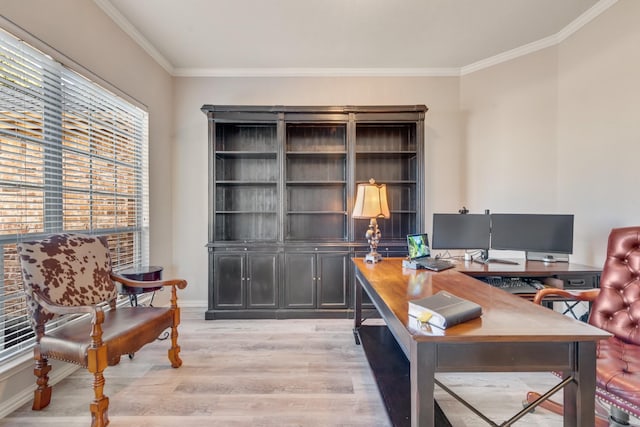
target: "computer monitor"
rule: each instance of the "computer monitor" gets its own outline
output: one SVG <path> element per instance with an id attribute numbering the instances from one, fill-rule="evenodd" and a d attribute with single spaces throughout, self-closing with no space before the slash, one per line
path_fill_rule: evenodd
<path id="1" fill-rule="evenodd" d="M 549 261 L 568 261 L 568 256 L 573 250 L 573 233 L 574 215 L 565 214 L 491 214 L 491 249 L 523 251 L 527 252 L 527 259 Z"/>
<path id="2" fill-rule="evenodd" d="M 432 245 L 432 249 L 473 249 L 488 250 L 490 246 L 490 215 L 486 214 L 441 214 L 433 214 L 433 222 Z"/>

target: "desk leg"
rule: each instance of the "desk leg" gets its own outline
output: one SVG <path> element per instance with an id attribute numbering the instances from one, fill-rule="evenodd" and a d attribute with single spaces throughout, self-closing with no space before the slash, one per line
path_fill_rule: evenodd
<path id="1" fill-rule="evenodd" d="M 353 291 L 354 298 L 353 302 L 354 306 L 354 325 L 353 332 L 356 345 L 360 345 L 359 330 L 362 323 L 362 300 L 363 290 L 356 270 L 356 274 L 354 276 L 354 293 Z"/>
<path id="2" fill-rule="evenodd" d="M 596 366 L 596 342 L 579 342 L 574 344 L 575 348 L 576 367 L 575 376 L 575 383 L 568 384 L 564 389 L 564 426 L 578 426 L 591 427 L 595 425 L 595 392 L 596 382 L 595 378 Z"/>
<path id="3" fill-rule="evenodd" d="M 411 395 L 411 427 L 433 427 L 435 414 L 434 390 L 435 382 L 436 350 L 436 345 L 432 343 L 418 342 L 411 340 L 410 349 L 410 373 Z"/>
<path id="4" fill-rule="evenodd" d="M 360 282 L 357 272 L 354 279 L 354 329 L 357 330 L 361 326 L 362 318 L 362 303 L 363 291 Z"/>

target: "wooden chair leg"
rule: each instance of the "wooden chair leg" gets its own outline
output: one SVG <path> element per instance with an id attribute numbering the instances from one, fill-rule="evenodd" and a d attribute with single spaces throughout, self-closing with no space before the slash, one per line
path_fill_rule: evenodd
<path id="1" fill-rule="evenodd" d="M 94 372 L 94 381 L 93 385 L 94 393 L 94 399 L 90 405 L 90 410 L 92 417 L 92 422 L 91 427 L 106 427 L 109 423 L 108 414 L 109 398 L 103 394 L 105 380 L 102 371 Z"/>
<path id="2" fill-rule="evenodd" d="M 179 356 L 180 347 L 177 343 L 178 333 L 177 326 L 172 326 L 171 331 L 171 347 L 168 351 L 168 357 L 170 361 L 173 368 L 178 368 L 182 365 L 182 361 Z"/>
<path id="3" fill-rule="evenodd" d="M 563 405 L 559 404 L 559 403 L 549 399 L 539 404 L 541 405 L 537 406 L 546 409 L 556 414 L 563 415 L 564 411 Z M 603 418 L 601 415 L 596 413 L 595 416 L 595 427 L 609 427 L 609 423 L 607 419 Z M 527 392 L 526 403 L 531 404 L 542 395 L 536 392 Z"/>
<path id="4" fill-rule="evenodd" d="M 106 427 L 109 423 L 108 415 L 109 399 L 104 394 L 104 389 L 105 381 L 103 373 L 108 365 L 107 357 L 107 347 L 102 343 L 101 338 L 102 332 L 101 322 L 94 326 L 95 330 L 93 328 L 91 334 L 93 341 L 92 345 L 87 351 L 87 368 L 94 376 L 93 388 L 94 392 L 94 399 L 90 405 L 90 410 L 92 418 L 91 427 Z M 94 338 L 97 335 L 98 339 Z"/>
<path id="5" fill-rule="evenodd" d="M 173 368 L 178 368 L 182 365 L 182 361 L 179 356 L 180 348 L 177 342 L 178 336 L 178 326 L 180 323 L 180 310 L 177 306 L 176 301 L 176 290 L 173 286 L 172 293 L 173 323 L 171 330 L 171 347 L 168 352 L 168 357 L 170 361 Z"/>
<path id="6" fill-rule="evenodd" d="M 48 406 L 51 400 L 52 389 L 48 382 L 49 379 L 48 374 L 51 369 L 51 365 L 48 364 L 48 359 L 40 355 L 38 350 L 36 349 L 35 354 L 35 364 L 34 373 L 37 378 L 36 382 L 37 388 L 34 393 L 34 399 L 32 409 L 35 410 L 40 410 Z"/>

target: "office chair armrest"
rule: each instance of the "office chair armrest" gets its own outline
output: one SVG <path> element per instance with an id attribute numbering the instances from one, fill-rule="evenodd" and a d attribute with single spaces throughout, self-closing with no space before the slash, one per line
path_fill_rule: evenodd
<path id="1" fill-rule="evenodd" d="M 130 279 L 117 274 L 112 272 L 110 273 L 111 279 L 122 284 L 130 287 L 139 288 L 154 288 L 164 286 L 174 286 L 180 289 L 184 289 L 187 285 L 186 280 L 180 279 L 159 280 L 151 281 L 142 281 Z"/>
<path id="2" fill-rule="evenodd" d="M 544 299 L 551 296 L 555 296 L 577 301 L 584 301 L 593 302 L 600 291 L 600 289 L 574 290 L 567 290 L 555 288 L 543 288 L 545 289 L 538 290 L 533 300 L 534 303 L 541 304 Z"/>

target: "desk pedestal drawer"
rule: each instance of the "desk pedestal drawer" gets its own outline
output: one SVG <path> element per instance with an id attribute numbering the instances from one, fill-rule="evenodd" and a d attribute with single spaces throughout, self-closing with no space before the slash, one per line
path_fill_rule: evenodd
<path id="1" fill-rule="evenodd" d="M 553 277 L 562 281 L 562 285 L 564 289 L 591 289 L 599 287 L 599 275 L 593 274 L 578 274 L 574 275 L 556 275 Z"/>

